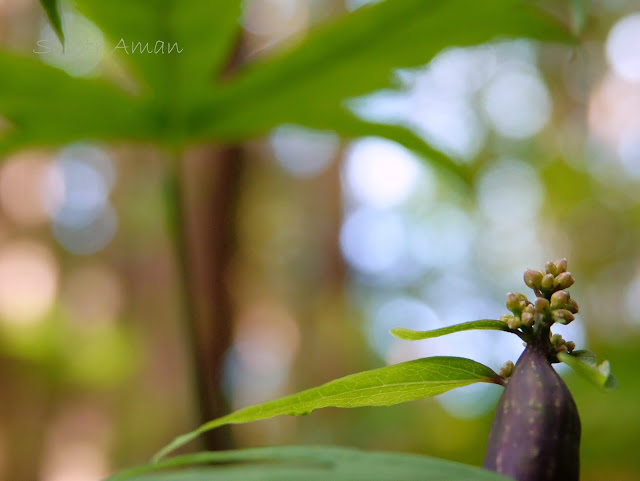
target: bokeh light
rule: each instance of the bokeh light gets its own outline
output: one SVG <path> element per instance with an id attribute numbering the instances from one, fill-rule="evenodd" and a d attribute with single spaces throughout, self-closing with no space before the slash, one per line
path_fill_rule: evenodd
<path id="1" fill-rule="evenodd" d="M 345 182 L 349 193 L 359 202 L 378 208 L 389 208 L 404 202 L 411 194 L 416 186 L 422 172 L 416 157 L 404 148 L 390 141 L 374 138 L 367 138 L 355 142 L 347 149 L 344 171 Z"/>
<path id="2" fill-rule="evenodd" d="M 606 51 L 609 62 L 616 73 L 627 80 L 634 82 L 640 82 L 640 52 L 638 48 L 640 44 L 640 13 L 635 13 L 619 20 L 610 31 L 606 43 Z"/>
<path id="3" fill-rule="evenodd" d="M 5 213 L 9 217 L 15 222 L 23 226 L 32 227 L 45 223 L 48 219 L 47 212 L 43 205 L 41 197 L 51 160 L 47 154 L 36 152 L 24 152 L 11 157 L 3 163 L 0 169 L 0 202 Z"/>
<path id="4" fill-rule="evenodd" d="M 92 254 L 102 249 L 111 241 L 117 230 L 117 215 L 109 200 L 109 196 L 116 179 L 116 170 L 109 156 L 99 148 L 83 144 L 75 144 L 62 150 L 50 168 L 46 185 L 42 193 L 43 202 L 51 217 L 51 226 L 54 236 L 65 249 L 75 254 L 84 255 Z"/>
<path id="5" fill-rule="evenodd" d="M 48 247 L 36 241 L 21 240 L 0 246 L 0 318 L 6 322 L 18 325 L 35 323 L 41 320 L 51 308 L 56 297 L 58 286 L 58 263 Z"/>
<path id="6" fill-rule="evenodd" d="M 366 274 L 372 275 L 381 274 L 398 266 L 404 251 L 406 239 L 406 231 L 404 222 L 401 216 L 395 213 L 380 211 L 368 208 L 361 208 L 354 211 L 347 216 L 342 228 L 340 238 L 341 247 L 347 261 L 356 269 Z"/>
<path id="7" fill-rule="evenodd" d="M 299 178 L 310 178 L 324 171 L 336 156 L 339 148 L 339 139 L 333 132 L 321 132 L 290 126 L 284 126 L 275 129 L 270 138 L 272 148 L 277 161 L 286 171 Z"/>
<path id="8" fill-rule="evenodd" d="M 552 104 L 548 91 L 542 79 L 536 74 L 531 72 L 514 70 L 498 73 L 485 90 L 484 105 L 487 114 L 494 128 L 498 132 L 506 137 L 517 139 L 527 138 L 537 133 L 550 119 Z"/>
<path id="9" fill-rule="evenodd" d="M 105 56 L 105 40 L 104 36 L 98 27 L 86 18 L 78 13 L 69 9 L 66 3 L 64 6 L 61 10 L 61 19 L 65 35 L 65 44 L 64 49 L 49 22 L 45 20 L 38 39 L 33 50 L 40 58 L 44 62 L 64 70 L 72 76 L 85 76 L 94 74 Z"/>

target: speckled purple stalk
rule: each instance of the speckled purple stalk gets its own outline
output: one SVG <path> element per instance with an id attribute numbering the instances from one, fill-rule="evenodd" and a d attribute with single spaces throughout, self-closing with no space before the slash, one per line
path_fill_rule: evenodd
<path id="1" fill-rule="evenodd" d="M 520 357 L 500 399 L 492 425 L 483 467 L 513 478 L 518 481 L 579 481 L 579 449 L 581 428 L 577 407 L 567 386 L 552 367 L 544 349 L 529 345 Z"/>

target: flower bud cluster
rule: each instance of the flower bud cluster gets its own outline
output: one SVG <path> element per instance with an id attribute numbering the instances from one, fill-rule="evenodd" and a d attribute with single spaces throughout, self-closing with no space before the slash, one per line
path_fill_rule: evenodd
<path id="1" fill-rule="evenodd" d="M 547 262 L 545 266 L 545 273 L 539 270 L 529 269 L 524 272 L 524 280 L 527 286 L 534 290 L 539 297 L 548 297 L 555 292 L 569 288 L 575 281 L 569 272 L 567 272 L 567 259 L 561 259 L 555 262 Z"/>
<path id="2" fill-rule="evenodd" d="M 529 269 L 524 272 L 524 281 L 529 287 L 533 289 L 537 296 L 535 303 L 535 311 L 543 318 L 552 323 L 557 322 L 564 324 L 568 324 L 575 319 L 574 314 L 578 312 L 578 304 L 571 298 L 569 293 L 564 291 L 576 282 L 567 270 L 567 259 L 561 259 L 554 262 L 547 262 L 545 266 L 545 273 L 539 270 Z"/>
<path id="3" fill-rule="evenodd" d="M 536 313 L 535 307 L 527 298 L 523 293 L 507 293 L 506 302 L 506 306 L 508 310 L 512 312 L 512 315 L 503 315 L 501 318 L 502 321 L 507 323 L 510 329 L 517 329 L 523 325 L 529 327 L 530 327 L 535 323 Z"/>
<path id="4" fill-rule="evenodd" d="M 575 343 L 571 341 L 565 341 L 560 334 L 555 334 L 550 337 L 551 344 L 558 353 L 562 351 L 570 353 L 575 349 Z"/>

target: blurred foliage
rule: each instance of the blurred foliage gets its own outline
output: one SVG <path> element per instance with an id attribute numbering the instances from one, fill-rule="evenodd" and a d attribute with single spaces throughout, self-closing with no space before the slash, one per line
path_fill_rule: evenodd
<path id="1" fill-rule="evenodd" d="M 550 119 L 534 137 L 510 138 L 489 127 L 479 150 L 464 163 L 410 122 L 391 125 L 354 116 L 343 101 L 384 87 L 403 95 L 413 87 L 404 80 L 431 59 L 442 62 L 442 48 L 472 46 L 498 37 L 565 38 L 554 22 L 517 2 L 444 2 L 388 1 L 347 14 L 308 32 L 309 28 L 343 10 L 343 2 L 297 1 L 309 9 L 288 19 L 296 35 L 282 40 L 289 27 L 276 15 L 262 19 L 276 23 L 273 35 L 249 30 L 243 2 L 161 2 L 103 2 L 79 0 L 74 5 L 105 32 L 109 52 L 119 41 L 178 41 L 186 55 L 110 55 L 87 77 L 77 79 L 31 55 L 41 33 L 42 11 L 35 2 L 5 0 L 0 6 L 0 120 L 0 149 L 9 166 L 24 147 L 62 147 L 73 141 L 139 141 L 143 144 L 108 149 L 118 161 L 118 182 L 112 198 L 119 215 L 119 231 L 110 245 L 90 258 L 115 267 L 125 300 L 116 321 L 89 328 L 74 318 L 60 292 L 48 313 L 31 326 L 0 320 L 0 476 L 15 480 L 93 479 L 146 460 L 165 440 L 196 425 L 187 358 L 178 319 L 177 287 L 162 218 L 162 160 L 146 143 L 178 146 L 218 140 L 237 141 L 267 134 L 282 122 L 335 131 L 347 139 L 369 135 L 391 138 L 468 181 L 466 185 L 423 168 L 434 183 L 422 185 L 399 210 L 405 223 L 416 226 L 435 216 L 440 240 L 451 250 L 457 237 L 445 237 L 451 218 L 438 214 L 438 205 L 449 204 L 476 222 L 464 235 L 472 246 L 466 261 L 427 268 L 419 276 L 399 282 L 380 275 L 366 275 L 351 264 L 344 266 L 338 244 L 342 223 L 352 205 L 341 148 L 324 171 L 311 178 L 295 178 L 283 167 L 269 137 L 246 142 L 247 167 L 240 192 L 238 250 L 230 277 L 238 318 L 225 389 L 237 408 L 380 365 L 383 354 L 372 346 L 373 305 L 398 295 L 426 302 L 439 316 L 461 323 L 472 318 L 451 318 L 446 305 L 477 305 L 467 291 L 476 288 L 499 305 L 506 290 L 518 289 L 521 270 L 564 255 L 571 261 L 588 347 L 611 361 L 620 387 L 606 395 L 569 373 L 565 376 L 580 410 L 583 427 L 582 480 L 636 480 L 640 475 L 640 463 L 633 447 L 640 425 L 638 369 L 639 331 L 640 202 L 635 164 L 621 161 L 615 134 L 634 124 L 637 83 L 619 80 L 606 54 L 607 37 L 621 19 L 638 12 L 634 2 L 540 2 L 554 15 L 569 19 L 581 36 L 579 48 L 527 42 L 554 105 Z M 384 409 L 322 410 L 306 418 L 279 418 L 232 429 L 237 446 L 318 443 L 427 454 L 477 465 L 482 462 L 492 412 L 461 418 L 432 399 Z M 19 238 L 37 239 L 56 255 L 61 286 L 86 259 L 62 251 L 46 223 L 33 226 L 12 218 L 2 197 L 0 219 L 0 252 Z M 500 188 L 502 205 L 525 207 L 509 220 L 512 230 L 496 225 L 481 206 L 486 176 L 508 164 L 524 177 L 515 196 Z M 224 72 L 232 47 L 242 38 L 250 50 L 234 75 Z M 531 217 L 521 215 L 530 206 L 525 195 L 532 182 L 541 187 L 541 205 Z M 495 351 L 503 338 L 495 333 L 477 343 Z M 412 100 L 423 117 L 440 107 Z M 461 340 L 450 354 L 468 355 L 470 347 Z M 472 100 L 489 126 L 481 96 Z M 313 152 L 292 149 L 303 163 Z M 285 356 L 281 363 L 268 363 L 274 351 Z M 454 283 L 463 270 L 466 284 Z M 446 126 L 446 112 L 436 117 Z M 280 344 L 268 335 L 279 332 Z M 395 74 L 397 66 L 413 69 Z M 418 330 L 438 327 L 416 324 Z M 456 84 L 458 73 L 445 82 Z M 621 118 L 621 103 L 629 109 Z"/>

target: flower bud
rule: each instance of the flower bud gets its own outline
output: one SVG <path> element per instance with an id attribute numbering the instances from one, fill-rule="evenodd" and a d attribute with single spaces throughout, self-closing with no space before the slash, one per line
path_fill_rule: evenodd
<path id="1" fill-rule="evenodd" d="M 520 302 L 518 297 L 516 293 L 509 292 L 506 297 L 506 306 L 508 310 L 514 313 L 520 311 Z"/>
<path id="2" fill-rule="evenodd" d="M 504 364 L 500 369 L 498 373 L 501 377 L 506 378 L 510 377 L 512 375 L 514 368 L 515 367 L 513 362 L 509 360 L 504 363 Z"/>
<path id="3" fill-rule="evenodd" d="M 529 327 L 533 326 L 535 322 L 535 314 L 533 314 L 529 312 L 523 312 L 521 316 L 521 321 L 522 325 Z"/>
<path id="4" fill-rule="evenodd" d="M 565 308 L 574 314 L 579 312 L 579 307 L 576 301 L 572 299 L 571 298 L 567 304 L 566 304 Z"/>
<path id="5" fill-rule="evenodd" d="M 558 346 L 566 344 L 565 340 L 563 338 L 560 334 L 555 334 L 551 336 L 550 341 L 552 345 L 553 346 L 557 348 Z"/>
<path id="6" fill-rule="evenodd" d="M 568 303 L 570 299 L 570 294 L 564 291 L 557 291 L 551 296 L 550 305 L 552 309 L 563 309 Z"/>
<path id="7" fill-rule="evenodd" d="M 565 272 L 558 275 L 555 279 L 553 283 L 554 289 L 566 289 L 573 285 L 575 281 L 569 272 Z"/>
<path id="8" fill-rule="evenodd" d="M 554 263 L 556 267 L 557 273 L 556 275 L 567 271 L 567 260 L 568 259 L 564 258 L 554 262 Z"/>
<path id="9" fill-rule="evenodd" d="M 569 311 L 565 309 L 559 309 L 553 311 L 552 316 L 554 321 L 564 325 L 568 324 L 574 320 L 575 316 Z"/>
<path id="10" fill-rule="evenodd" d="M 541 283 L 541 287 L 545 289 L 549 289 L 553 287 L 554 283 L 554 277 L 552 274 L 548 273 L 543 276 Z"/>
<path id="11" fill-rule="evenodd" d="M 542 279 L 544 274 L 541 271 L 532 269 L 527 269 L 524 274 L 524 281 L 526 285 L 532 289 L 539 289 L 541 285 Z"/>
<path id="12" fill-rule="evenodd" d="M 568 352 L 571 353 L 575 348 L 576 347 L 574 342 L 573 341 L 569 341 L 567 342 L 566 343 L 566 347 Z"/>
<path id="13" fill-rule="evenodd" d="M 556 264 L 550 261 L 549 261 L 545 263 L 545 267 L 546 273 L 555 276 L 559 273 Z"/>
<path id="14" fill-rule="evenodd" d="M 500 320 L 507 323 L 508 327 L 511 329 L 517 329 L 522 325 L 521 320 L 517 317 L 513 315 L 504 315 L 502 316 L 501 316 Z"/>
<path id="15" fill-rule="evenodd" d="M 518 293 L 507 293 L 506 304 L 507 309 L 516 315 L 518 315 L 531 303 L 524 294 Z"/>
<path id="16" fill-rule="evenodd" d="M 535 302 L 535 311 L 541 314 L 544 314 L 549 311 L 550 305 L 549 301 L 545 298 L 537 298 Z"/>

